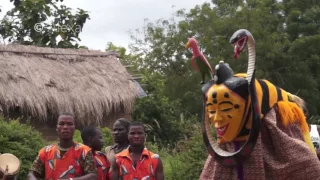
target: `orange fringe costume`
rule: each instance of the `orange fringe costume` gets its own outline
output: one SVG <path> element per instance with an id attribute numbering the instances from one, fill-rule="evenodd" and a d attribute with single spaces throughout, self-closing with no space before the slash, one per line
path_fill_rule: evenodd
<path id="1" fill-rule="evenodd" d="M 227 167 L 221 164 L 210 155 L 206 161 L 202 172 L 200 176 L 200 180 L 213 180 L 217 179 L 226 180 L 241 179 L 248 180 L 268 180 L 279 179 L 283 180 L 288 179 L 292 180 L 307 179 L 320 179 L 320 162 L 317 157 L 311 139 L 307 122 L 302 109 L 305 105 L 302 99 L 275 86 L 267 80 L 255 79 L 255 84 L 257 97 L 261 114 L 261 130 L 257 141 L 252 152 L 246 161 L 235 167 Z M 230 143 L 221 141 L 217 144 L 221 149 L 230 152 L 236 151 L 246 142 L 241 140 Z M 248 121 L 244 126 L 248 129 L 251 127 L 252 117 Z M 245 78 L 247 74 L 235 74 L 234 77 Z"/>
<path id="2" fill-rule="evenodd" d="M 256 54 L 255 45 L 255 41 L 251 33 L 245 29 L 239 29 L 234 33 L 230 39 L 230 43 L 234 46 L 234 57 L 237 58 L 239 53 L 243 52 L 246 45 L 248 46 L 248 60 L 247 73 L 243 74 L 234 74 L 233 70 L 227 64 L 222 61 L 215 67 L 216 72 L 213 79 L 202 87 L 203 97 L 203 118 L 202 124 L 203 138 L 210 155 L 205 163 L 203 170 L 200 176 L 200 180 L 291 180 L 320 179 L 320 162 L 317 157 L 315 150 L 312 143 L 307 122 L 302 109 L 305 109 L 304 101 L 300 98 L 274 85 L 268 81 L 255 78 Z M 215 141 L 210 132 L 210 122 L 216 127 L 218 138 L 218 143 Z"/>
<path id="3" fill-rule="evenodd" d="M 264 112 L 268 112 L 272 107 L 277 106 L 279 116 L 282 123 L 287 128 L 289 125 L 298 124 L 302 132 L 304 141 L 305 141 L 313 152 L 316 153 L 316 152 L 312 143 L 308 125 L 304 114 L 302 109 L 305 107 L 305 103 L 301 98 L 286 91 L 277 87 L 268 81 L 266 80 L 256 80 L 256 91 L 260 109 L 260 112 Z M 262 98 L 267 94 L 269 104 L 262 104 L 264 100 L 268 100 Z M 246 74 L 240 73 L 235 75 L 235 77 L 241 77 L 245 78 Z M 281 92 L 281 100 L 279 101 L 278 95 L 277 91 Z M 266 87 L 261 86 L 261 81 L 263 81 Z M 261 119 L 263 119 L 263 113 L 261 115 Z M 250 123 L 251 117 L 249 121 Z"/>

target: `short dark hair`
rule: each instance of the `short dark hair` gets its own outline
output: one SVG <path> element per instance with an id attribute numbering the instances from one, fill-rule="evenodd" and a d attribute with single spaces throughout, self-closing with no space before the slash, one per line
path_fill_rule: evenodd
<path id="1" fill-rule="evenodd" d="M 84 127 L 81 131 L 81 136 L 83 143 L 84 143 L 88 142 L 88 138 L 91 137 L 95 136 L 96 134 L 97 127 L 95 126 L 86 126 L 88 127 Z"/>
<path id="2" fill-rule="evenodd" d="M 129 131 L 130 121 L 124 118 L 120 118 L 118 119 L 114 122 L 118 122 L 123 126 L 124 126 L 127 132 Z"/>
<path id="3" fill-rule="evenodd" d="M 58 115 L 60 116 L 66 115 L 70 116 L 74 117 L 75 116 L 71 113 L 67 112 L 63 112 Z"/>
<path id="4" fill-rule="evenodd" d="M 130 123 L 129 130 L 131 126 L 140 126 L 144 129 L 142 130 L 145 131 L 145 127 L 143 123 L 139 121 L 133 121 Z"/>
<path id="5" fill-rule="evenodd" d="M 58 124 L 61 116 L 71 116 L 73 121 L 74 122 L 75 122 L 74 115 L 70 113 L 66 112 L 62 112 L 64 113 L 60 113 L 57 120 L 57 124 Z"/>
<path id="6" fill-rule="evenodd" d="M 60 113 L 58 119 L 58 121 L 60 117 L 63 116 L 72 116 L 73 121 L 74 119 L 74 115 L 70 113 L 66 112 L 62 112 L 64 113 Z"/>

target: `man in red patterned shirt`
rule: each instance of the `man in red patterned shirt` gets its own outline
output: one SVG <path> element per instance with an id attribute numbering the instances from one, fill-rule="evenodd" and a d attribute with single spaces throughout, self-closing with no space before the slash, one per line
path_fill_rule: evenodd
<path id="1" fill-rule="evenodd" d="M 130 123 L 129 129 L 129 133 L 128 138 L 130 145 L 127 149 L 115 155 L 116 161 L 112 163 L 112 180 L 120 180 L 118 179 L 125 180 L 164 180 L 163 164 L 158 154 L 156 154 L 148 150 L 145 146 L 145 129 L 143 123 L 136 121 Z"/>
<path id="2" fill-rule="evenodd" d="M 98 180 L 109 180 L 108 175 L 110 164 L 108 161 L 106 156 L 101 150 L 103 146 L 103 140 L 101 131 L 96 127 L 94 126 L 87 126 L 89 127 L 85 127 L 81 132 L 81 136 L 84 144 L 88 146 L 92 149 L 94 158 L 95 165 L 97 166 L 98 172 Z"/>
<path id="3" fill-rule="evenodd" d="M 56 143 L 51 144 L 41 149 L 29 172 L 27 179 L 30 180 L 46 179 L 47 180 L 92 180 L 97 178 L 97 169 L 94 163 L 91 148 L 82 144 L 73 141 L 73 137 L 75 129 L 75 120 L 73 115 L 69 113 L 64 113 L 59 116 L 57 124 L 57 130 L 59 141 Z"/>

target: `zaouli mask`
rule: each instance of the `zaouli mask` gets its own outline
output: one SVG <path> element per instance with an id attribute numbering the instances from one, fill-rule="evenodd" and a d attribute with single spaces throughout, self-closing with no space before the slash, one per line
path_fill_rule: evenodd
<path id="1" fill-rule="evenodd" d="M 248 107 L 248 93 L 247 89 L 248 85 L 245 79 L 241 78 L 233 77 L 233 73 L 229 66 L 221 61 L 216 68 L 218 80 L 208 90 L 206 94 L 207 99 L 206 106 L 206 111 L 211 122 L 216 130 L 217 134 L 219 138 L 219 142 L 230 142 L 236 140 L 246 140 L 244 139 L 249 133 L 249 127 L 243 126 L 248 123 L 250 113 L 248 113 L 249 108 Z M 223 77 L 218 78 L 220 77 L 223 71 Z M 223 83 L 219 79 L 225 80 Z"/>
<path id="2" fill-rule="evenodd" d="M 215 78 L 202 87 L 204 102 L 203 128 L 203 135 L 205 143 L 209 152 L 217 161 L 226 166 L 235 166 L 241 163 L 248 158 L 254 147 L 260 132 L 260 123 L 264 116 L 273 108 L 275 108 L 280 117 L 280 121 L 286 126 L 293 122 L 298 122 L 300 125 L 306 141 L 311 148 L 313 146 L 308 135 L 309 131 L 307 123 L 302 110 L 299 106 L 300 98 L 285 91 L 266 80 L 255 79 L 255 42 L 250 32 L 246 30 L 242 29 L 235 32 L 229 41 L 235 46 L 235 59 L 242 52 L 247 44 L 249 51 L 248 69 L 246 74 L 234 74 L 230 66 L 222 61 L 216 66 Z M 221 149 L 218 145 L 235 141 L 245 141 L 244 145 L 236 152 L 228 152 Z M 215 128 L 219 143 L 215 143 L 210 131 L 210 124 Z"/>

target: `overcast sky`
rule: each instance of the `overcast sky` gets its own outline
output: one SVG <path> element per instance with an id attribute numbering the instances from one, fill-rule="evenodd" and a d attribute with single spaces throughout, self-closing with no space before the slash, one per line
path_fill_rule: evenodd
<path id="1" fill-rule="evenodd" d="M 130 29 L 142 28 L 144 23 L 144 19 L 155 20 L 162 18 L 168 18 L 172 15 L 173 11 L 183 8 L 188 9 L 192 8 L 205 2 L 210 2 L 210 0 L 134 0 L 64 0 L 63 4 L 64 4 L 73 9 L 81 8 L 90 12 L 90 20 L 86 22 L 80 36 L 81 40 L 81 45 L 85 45 L 91 49 L 104 50 L 106 47 L 107 42 L 113 42 L 114 44 L 127 47 L 130 42 L 128 31 Z M 0 15 L 1 20 L 5 13 L 13 7 L 9 0 L 1 0 L 0 4 L 2 11 Z M 173 10 L 172 5 L 175 6 Z"/>

